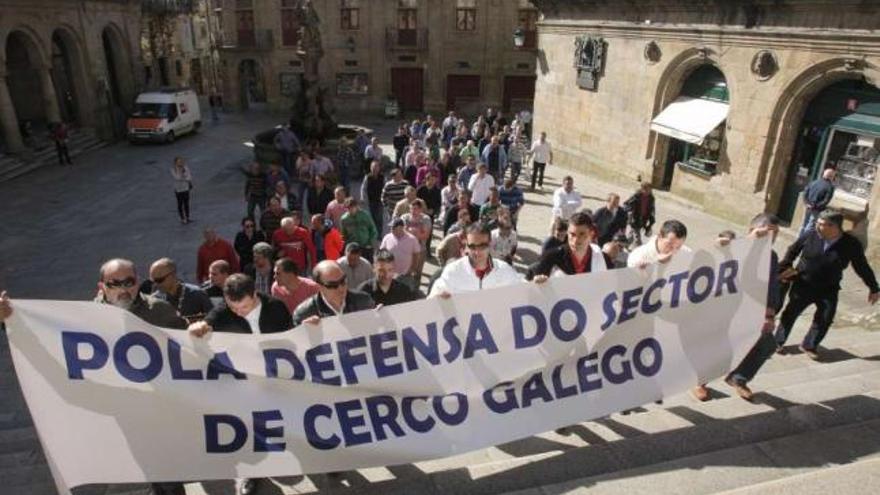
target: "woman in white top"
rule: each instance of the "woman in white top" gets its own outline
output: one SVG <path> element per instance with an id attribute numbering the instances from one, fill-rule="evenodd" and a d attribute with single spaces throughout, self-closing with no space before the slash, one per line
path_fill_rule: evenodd
<path id="1" fill-rule="evenodd" d="M 177 208 L 181 223 L 187 225 L 190 221 L 190 192 L 192 188 L 192 177 L 190 169 L 187 167 L 182 157 L 175 157 L 174 164 L 170 171 L 173 179 L 173 186 L 177 202 Z"/>

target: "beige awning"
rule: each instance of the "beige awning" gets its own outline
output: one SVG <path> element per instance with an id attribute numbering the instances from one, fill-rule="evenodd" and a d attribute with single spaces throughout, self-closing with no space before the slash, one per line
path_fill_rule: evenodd
<path id="1" fill-rule="evenodd" d="M 726 119 L 730 106 L 726 103 L 699 98 L 679 97 L 662 111 L 651 123 L 651 130 L 668 136 L 677 139 L 691 143 L 701 145 L 705 137 L 714 129 Z"/>

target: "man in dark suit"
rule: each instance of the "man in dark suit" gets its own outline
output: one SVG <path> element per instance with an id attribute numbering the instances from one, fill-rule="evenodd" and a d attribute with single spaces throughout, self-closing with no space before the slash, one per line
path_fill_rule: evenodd
<path id="1" fill-rule="evenodd" d="M 623 204 L 628 214 L 628 222 L 632 230 L 633 238 L 637 245 L 641 245 L 642 241 L 641 237 L 643 232 L 647 236 L 651 236 L 650 232 L 652 227 L 655 222 L 655 199 L 652 193 L 652 188 L 650 183 L 645 182 L 641 184 L 640 188 Z"/>
<path id="2" fill-rule="evenodd" d="M 533 280 L 538 283 L 543 283 L 555 270 L 567 275 L 605 271 L 613 266 L 611 260 L 604 254 L 599 246 L 590 242 L 596 232 L 591 216 L 586 212 L 577 212 L 569 219 L 566 244 L 544 252 L 536 263 L 530 266 L 526 275 L 526 280 Z"/>
<path id="3" fill-rule="evenodd" d="M 228 277 L 223 287 L 224 297 L 224 302 L 210 311 L 203 321 L 189 326 L 189 332 L 196 336 L 200 337 L 211 331 L 252 334 L 277 333 L 288 330 L 293 327 L 290 314 L 282 301 L 256 292 L 254 281 L 251 277 L 243 274 L 235 274 Z"/>
<path id="4" fill-rule="evenodd" d="M 217 306 L 208 313 L 204 320 L 188 326 L 190 333 L 197 337 L 202 337 L 212 331 L 249 334 L 281 333 L 292 328 L 291 315 L 282 301 L 256 292 L 254 280 L 250 276 L 238 273 L 229 276 L 224 283 L 224 303 Z M 260 479 L 243 479 L 238 481 L 238 492 L 242 495 L 253 494 Z"/>
<path id="5" fill-rule="evenodd" d="M 832 210 L 823 210 L 818 216 L 815 229 L 807 232 L 789 247 L 780 265 L 782 280 L 793 281 L 789 294 L 788 303 L 783 311 L 775 335 L 778 353 L 785 354 L 783 346 L 797 318 L 809 305 L 815 305 L 817 309 L 811 326 L 800 347 L 810 359 L 819 360 L 818 347 L 832 323 L 836 310 L 843 271 L 850 264 L 869 289 L 868 302 L 874 305 L 880 297 L 880 290 L 874 272 L 867 263 L 862 245 L 855 237 L 842 231 L 843 214 Z M 797 257 L 800 257 L 796 267 L 792 267 Z"/>
<path id="6" fill-rule="evenodd" d="M 293 312 L 293 323 L 295 327 L 301 324 L 317 324 L 321 318 L 375 308 L 375 304 L 371 297 L 364 293 L 348 289 L 346 275 L 335 260 L 325 260 L 317 264 L 313 270 L 313 278 L 320 286 L 319 293 L 302 302 Z"/>
<path id="7" fill-rule="evenodd" d="M 613 240 L 616 234 L 625 232 L 627 224 L 627 215 L 623 208 L 620 207 L 620 198 L 618 194 L 614 193 L 609 193 L 607 200 L 606 205 L 596 210 L 593 216 L 593 220 L 596 227 L 598 236 L 597 243 L 600 247 Z"/>

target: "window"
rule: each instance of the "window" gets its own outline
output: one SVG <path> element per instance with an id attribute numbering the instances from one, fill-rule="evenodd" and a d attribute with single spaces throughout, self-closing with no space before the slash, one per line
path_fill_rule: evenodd
<path id="1" fill-rule="evenodd" d="M 253 6 L 252 0 L 236 0 L 236 22 L 237 38 L 239 46 L 255 46 L 256 42 Z"/>
<path id="2" fill-rule="evenodd" d="M 297 4 L 297 0 L 282 0 L 281 5 L 281 18 L 282 40 L 282 45 L 287 46 L 297 46 L 299 39 L 299 26 L 295 8 Z"/>
<path id="3" fill-rule="evenodd" d="M 538 11 L 533 9 L 526 9 L 522 8 L 519 10 L 518 23 L 518 27 L 523 30 L 525 37 L 523 48 L 526 49 L 533 49 L 537 47 L 537 31 Z"/>
<path id="4" fill-rule="evenodd" d="M 336 75 L 337 95 L 362 96 L 368 94 L 368 77 L 366 73 L 341 73 Z"/>
<path id="5" fill-rule="evenodd" d="M 182 77 L 183 75 L 183 68 L 181 60 L 176 60 L 175 63 L 175 70 L 177 77 Z"/>
<path id="6" fill-rule="evenodd" d="M 359 29 L 359 0 L 341 0 L 340 21 L 340 27 L 344 30 L 355 30 Z"/>
<path id="7" fill-rule="evenodd" d="M 457 0 L 456 17 L 456 26 L 458 31 L 474 31 L 476 27 L 476 0 Z"/>
<path id="8" fill-rule="evenodd" d="M 404 46 L 413 46 L 417 45 L 417 17 L 416 0 L 399 0 L 398 7 L 397 23 L 398 37 L 398 44 Z"/>

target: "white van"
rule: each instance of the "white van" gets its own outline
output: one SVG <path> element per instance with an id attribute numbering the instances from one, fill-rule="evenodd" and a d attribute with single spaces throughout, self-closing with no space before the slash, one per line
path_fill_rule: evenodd
<path id="1" fill-rule="evenodd" d="M 135 109 L 127 124 L 129 141 L 156 141 L 171 142 L 177 137 L 189 132 L 195 132 L 201 125 L 201 116 L 198 98 L 194 90 L 188 89 L 172 89 L 142 93 L 136 98 Z"/>

